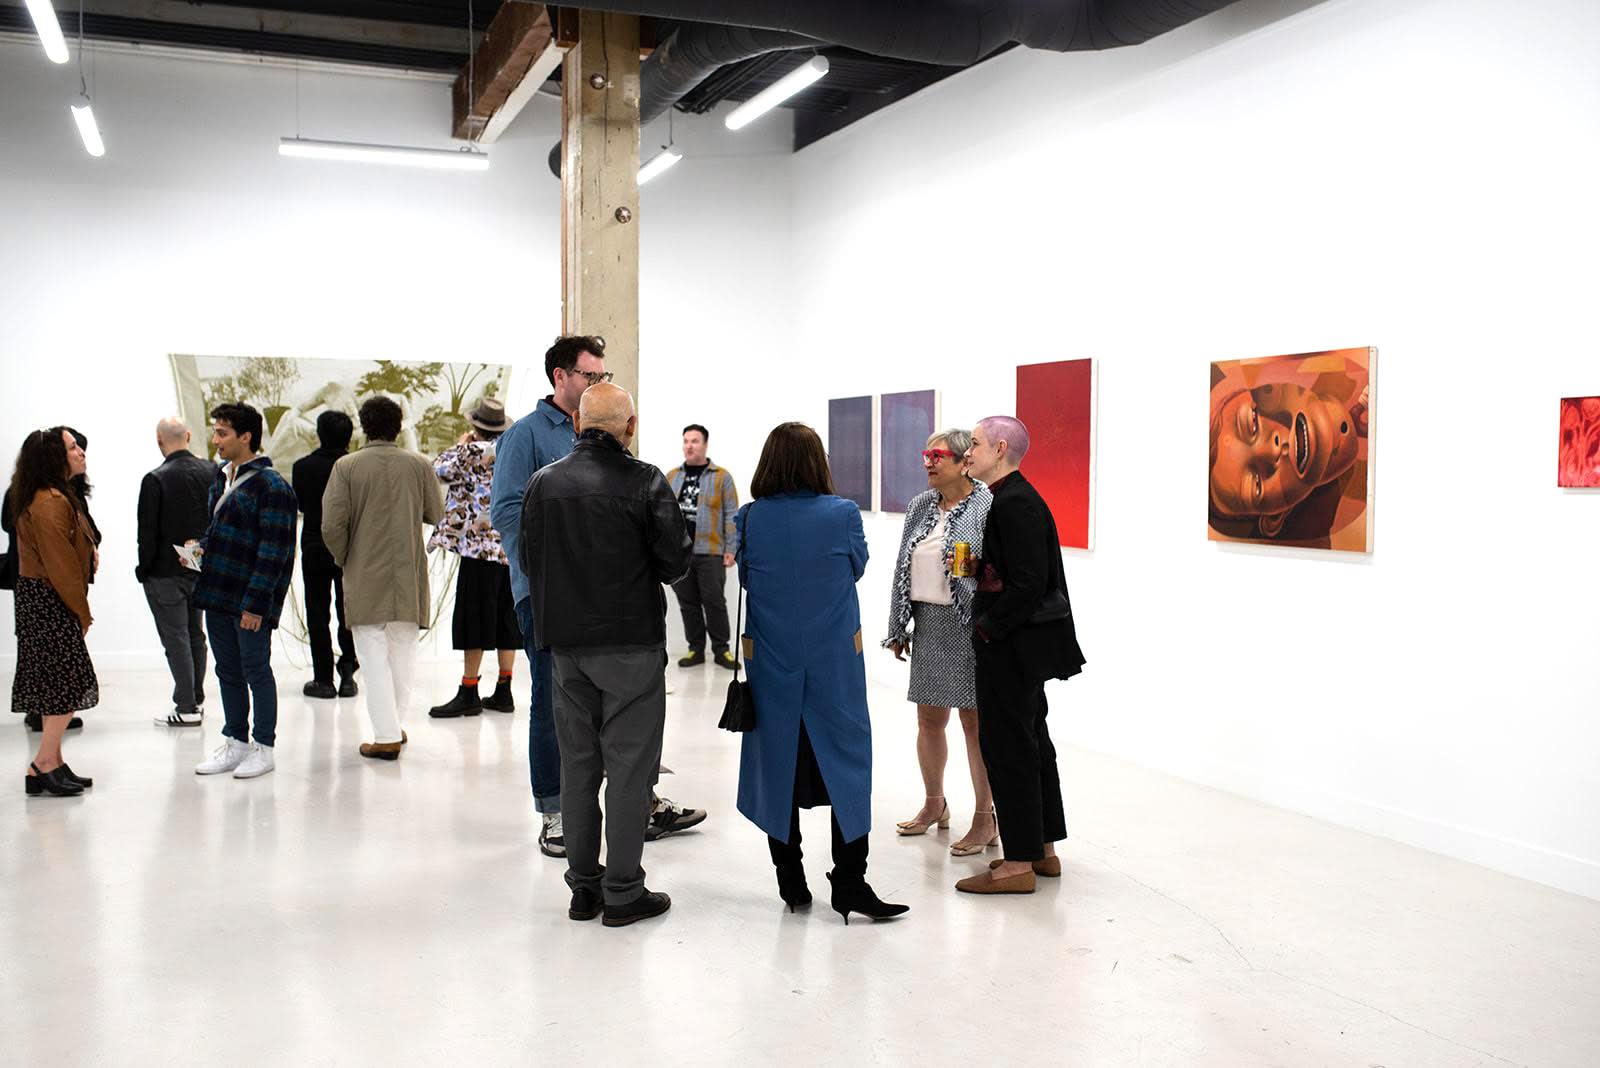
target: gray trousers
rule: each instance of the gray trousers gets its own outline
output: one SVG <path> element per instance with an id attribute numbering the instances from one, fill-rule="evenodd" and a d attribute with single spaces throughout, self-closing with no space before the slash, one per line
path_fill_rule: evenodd
<path id="1" fill-rule="evenodd" d="M 196 572 L 186 572 L 179 576 L 146 578 L 143 587 L 174 681 L 173 700 L 176 711 L 193 712 L 202 702 L 207 659 L 207 645 L 200 611 L 191 602 L 198 576 Z"/>
<path id="2" fill-rule="evenodd" d="M 672 586 L 679 603 L 689 650 L 704 652 L 708 633 L 714 655 L 719 655 L 730 648 L 730 627 L 727 609 L 725 587 L 728 570 L 723 564 L 722 555 L 695 554 L 689 572 Z"/>
<path id="3" fill-rule="evenodd" d="M 664 646 L 616 652 L 553 651 L 553 709 L 561 762 L 561 804 L 569 886 L 601 893 L 605 904 L 620 905 L 635 901 L 645 890 L 641 861 L 653 787 L 658 779 L 665 717 Z M 604 825 L 607 860 L 603 876 L 600 867 L 602 819 L 598 795 L 604 778 L 607 816 Z"/>

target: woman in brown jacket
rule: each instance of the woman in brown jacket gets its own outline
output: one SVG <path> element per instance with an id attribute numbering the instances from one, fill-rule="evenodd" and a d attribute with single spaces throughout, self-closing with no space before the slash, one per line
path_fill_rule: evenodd
<path id="1" fill-rule="evenodd" d="M 29 433 L 20 451 L 8 494 L 16 525 L 18 564 L 15 612 L 18 654 L 12 699 L 13 713 L 40 713 L 44 727 L 41 742 L 25 779 L 26 795 L 75 796 L 93 784 L 91 779 L 76 775 L 64 761 L 61 739 L 73 713 L 98 704 L 98 683 L 84 640 L 91 621 L 87 594 L 94 567 L 94 538 L 72 480 L 85 473 L 85 455 L 70 431 L 60 426 Z"/>

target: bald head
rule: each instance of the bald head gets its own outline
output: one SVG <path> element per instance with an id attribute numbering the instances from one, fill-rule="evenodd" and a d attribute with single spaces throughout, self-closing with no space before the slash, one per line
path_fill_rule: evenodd
<path id="1" fill-rule="evenodd" d="M 166 416 L 158 422 L 156 430 L 158 447 L 164 456 L 187 448 L 191 437 L 189 429 L 183 421 L 175 416 Z"/>
<path id="2" fill-rule="evenodd" d="M 629 393 L 621 387 L 610 383 L 598 383 L 585 390 L 579 403 L 578 424 L 580 430 L 601 429 L 613 435 L 626 446 L 630 444 L 633 436 L 636 412 L 634 402 Z"/>

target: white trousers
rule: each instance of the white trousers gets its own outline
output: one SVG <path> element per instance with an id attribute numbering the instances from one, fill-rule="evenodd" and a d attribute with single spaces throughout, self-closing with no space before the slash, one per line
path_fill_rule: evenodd
<path id="1" fill-rule="evenodd" d="M 405 711 L 411 702 L 419 631 L 418 624 L 407 622 L 391 622 L 386 624 L 360 625 L 351 628 L 361 668 L 362 688 L 376 743 L 400 742 L 402 738 L 402 722 Z"/>

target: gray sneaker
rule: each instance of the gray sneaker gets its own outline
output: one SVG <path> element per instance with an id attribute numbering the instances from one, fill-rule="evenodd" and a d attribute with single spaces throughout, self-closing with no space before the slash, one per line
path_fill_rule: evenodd
<path id="1" fill-rule="evenodd" d="M 542 826 L 538 841 L 539 849 L 544 855 L 555 858 L 564 858 L 566 854 L 561 813 L 542 815 Z"/>

